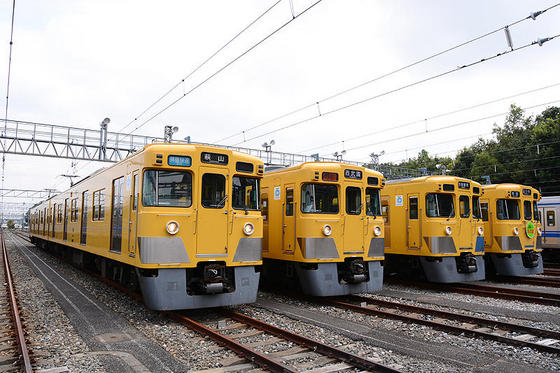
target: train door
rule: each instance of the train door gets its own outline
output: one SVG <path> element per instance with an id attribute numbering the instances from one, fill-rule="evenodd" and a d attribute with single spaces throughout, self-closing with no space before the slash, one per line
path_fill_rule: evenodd
<path id="1" fill-rule="evenodd" d="M 132 175 L 132 184 L 130 190 L 129 216 L 128 231 L 128 248 L 129 254 L 133 254 L 136 252 L 137 230 L 137 224 L 139 193 L 139 178 L 138 171 L 134 171 Z"/>
<path id="2" fill-rule="evenodd" d="M 364 214 L 362 213 L 364 204 L 361 187 L 347 186 L 345 192 L 345 209 L 346 215 L 344 219 L 343 249 L 345 254 L 361 254 L 364 250 Z"/>
<path id="3" fill-rule="evenodd" d="M 197 214 L 197 257 L 227 256 L 228 222 L 228 197 L 229 199 L 227 184 L 228 177 L 227 170 L 223 169 L 206 167 L 200 167 L 201 202 Z"/>
<path id="4" fill-rule="evenodd" d="M 269 210 L 268 189 L 266 186 L 261 189 L 261 205 L 262 209 L 261 211 L 263 219 L 263 243 L 262 247 L 264 253 L 269 251 L 269 238 L 270 234 L 269 227 L 270 227 L 269 220 Z"/>
<path id="5" fill-rule="evenodd" d="M 492 226 L 492 220 L 490 219 L 489 208 L 489 204 L 488 200 L 481 200 L 480 206 L 481 208 L 481 212 L 484 230 L 484 244 L 485 248 L 490 248 L 492 244 L 493 235 Z"/>
<path id="6" fill-rule="evenodd" d="M 284 195 L 285 197 L 283 201 L 282 238 L 282 252 L 285 254 L 294 254 L 295 248 L 295 217 L 294 188 L 294 184 L 287 184 L 284 188 Z"/>
<path id="7" fill-rule="evenodd" d="M 81 219 L 80 240 L 80 244 L 84 245 L 86 244 L 87 234 L 88 212 L 88 199 L 89 195 L 88 191 L 84 191 L 82 194 L 82 212 Z"/>
<path id="8" fill-rule="evenodd" d="M 68 210 L 69 208 L 68 199 L 65 199 L 64 204 L 64 215 L 63 234 L 63 240 L 67 240 L 67 236 L 68 220 Z"/>
<path id="9" fill-rule="evenodd" d="M 390 205 L 388 196 L 381 196 L 381 210 L 384 223 L 384 244 L 386 248 L 390 248 L 391 244 L 391 234 L 390 232 L 391 224 L 389 207 Z"/>
<path id="10" fill-rule="evenodd" d="M 55 233 L 56 215 L 56 204 L 53 204 L 52 211 L 52 237 L 55 237 Z"/>
<path id="11" fill-rule="evenodd" d="M 464 247 L 474 247 L 474 243 L 473 240 L 475 236 L 475 231 L 476 227 L 475 224 L 472 224 L 472 213 L 471 208 L 470 197 L 466 195 L 459 195 L 459 215 L 460 219 L 458 220 L 459 226 L 458 226 L 460 241 L 469 244 Z"/>
<path id="12" fill-rule="evenodd" d="M 421 249 L 420 225 L 419 206 L 418 196 L 408 194 L 408 209 L 406 217 L 407 221 L 407 234 L 408 248 L 415 249 Z"/>
<path id="13" fill-rule="evenodd" d="M 123 196 L 124 177 L 120 177 L 120 178 L 113 180 L 112 195 L 111 222 L 111 239 L 110 250 L 114 252 L 120 253 L 122 244 L 122 225 L 124 194 Z"/>

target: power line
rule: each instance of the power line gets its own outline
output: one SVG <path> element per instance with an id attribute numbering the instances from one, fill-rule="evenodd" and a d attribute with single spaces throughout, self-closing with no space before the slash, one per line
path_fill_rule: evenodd
<path id="1" fill-rule="evenodd" d="M 136 127 L 131 131 L 129 135 L 136 131 L 155 118 L 173 106 L 185 97 L 206 83 L 214 77 L 223 71 L 264 42 L 295 20 L 321 2 L 323 0 L 318 0 L 298 14 L 293 16 L 290 20 L 286 22 L 259 41 L 229 62 L 215 72 L 186 92 L 178 98 L 173 101 L 141 124 Z"/>
<path id="2" fill-rule="evenodd" d="M 469 176 L 472 178 L 479 178 L 482 176 L 500 175 L 507 174 L 517 173 L 526 172 L 536 172 L 545 170 L 556 169 L 560 168 L 560 166 L 551 166 L 553 167 L 548 167 L 534 168 L 519 170 L 503 172 L 498 172 L 481 175 Z"/>
<path id="3" fill-rule="evenodd" d="M 560 34 L 535 41 L 497 54 L 471 63 L 466 64 L 420 80 L 370 97 L 342 106 L 332 110 L 314 115 L 310 117 L 265 133 L 235 144 L 238 145 L 244 142 L 253 140 L 270 135 L 271 134 L 308 122 L 317 118 L 326 116 L 373 100 L 406 89 L 450 74 L 500 57 L 536 45 L 542 45 L 543 43 L 557 38 Z"/>
<path id="4" fill-rule="evenodd" d="M 398 137 L 380 141 L 363 145 L 358 146 L 351 148 L 345 149 L 348 151 L 360 149 L 368 147 L 375 145 L 382 144 L 395 141 L 417 136 L 425 134 L 439 131 L 460 126 L 477 122 L 502 116 L 506 115 L 510 112 L 505 112 L 497 114 L 491 115 L 480 118 L 464 121 L 433 129 L 414 133 Z M 522 108 L 522 110 L 527 110 L 560 102 L 560 100 L 556 100 L 545 103 L 543 103 L 528 107 Z"/>
<path id="5" fill-rule="evenodd" d="M 507 28 L 511 27 L 531 18 L 531 19 L 535 20 L 537 16 L 541 15 L 547 11 L 560 5 L 560 2 L 541 11 L 533 12 L 528 16 L 520 19 L 509 24 L 486 33 L 431 55 L 389 72 L 368 80 L 359 84 L 343 90 L 304 106 L 298 108 L 287 113 L 248 128 L 242 131 L 215 141 L 216 144 L 239 135 L 244 135 L 248 132 L 266 125 L 270 123 L 315 106 L 319 107 L 320 104 L 350 92 L 367 85 L 400 72 L 437 57 L 487 37 Z M 243 142 L 249 141 L 251 140 L 244 140 Z"/>
<path id="6" fill-rule="evenodd" d="M 560 82 L 554 84 L 530 90 L 504 97 L 458 109 L 439 114 L 429 117 L 408 122 L 394 126 L 393 126 L 383 131 L 385 132 L 421 123 L 427 123 L 427 121 L 436 119 L 455 114 L 461 112 L 470 110 L 502 101 L 529 94 L 555 87 L 560 85 Z M 301 151 L 300 152 L 304 153 L 315 150 L 324 148 L 342 143 L 345 143 L 374 135 L 378 135 L 380 131 L 374 131 L 335 142 L 318 146 Z"/>
<path id="7" fill-rule="evenodd" d="M 246 26 L 228 41 L 208 57 L 193 70 L 172 87 L 154 102 L 132 120 L 125 126 L 119 130 L 119 133 L 136 121 L 141 117 L 148 111 L 157 104 L 164 98 L 170 94 L 174 90 L 182 84 L 195 73 L 234 41 L 247 30 L 251 27 L 263 17 L 267 14 L 283 0 L 278 0 L 268 8 L 256 18 L 253 20 Z"/>
<path id="8" fill-rule="evenodd" d="M 484 165 L 481 167 L 494 167 L 495 171 L 498 166 L 500 166 L 528 162 L 537 161 L 541 161 L 560 158 L 560 156 L 553 156 L 551 157 L 540 158 L 526 159 L 518 161 L 517 161 L 502 163 Z M 453 169 L 449 171 L 454 173 L 460 171 L 471 170 L 471 168 L 463 168 L 459 169 Z"/>

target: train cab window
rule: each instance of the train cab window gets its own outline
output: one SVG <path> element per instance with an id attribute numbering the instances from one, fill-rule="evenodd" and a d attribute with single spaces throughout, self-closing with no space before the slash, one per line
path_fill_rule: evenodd
<path id="1" fill-rule="evenodd" d="M 251 210 L 259 210 L 259 190 L 260 180 L 256 178 L 238 176 L 234 176 L 232 180 L 232 206 L 234 209 Z"/>
<path id="2" fill-rule="evenodd" d="M 346 213 L 350 215 L 360 215 L 362 207 L 361 196 L 361 189 L 357 187 L 346 187 Z"/>
<path id="3" fill-rule="evenodd" d="M 336 214 L 339 212 L 338 195 L 338 189 L 336 185 L 318 184 L 311 184 L 303 184 L 301 192 L 301 212 L 306 213 Z"/>
<path id="4" fill-rule="evenodd" d="M 531 201 L 524 201 L 524 219 L 527 220 L 532 220 L 532 210 Z"/>
<path id="5" fill-rule="evenodd" d="M 133 211 L 136 211 L 137 209 L 139 193 L 138 184 L 138 174 L 134 174 L 133 179 L 133 205 L 132 207 Z"/>
<path id="6" fill-rule="evenodd" d="M 418 219 L 418 197 L 416 196 L 412 196 L 410 197 L 409 198 L 409 219 L 416 220 Z"/>
<path id="7" fill-rule="evenodd" d="M 461 195 L 459 198 L 459 202 L 460 216 L 462 218 L 469 218 L 470 216 L 470 204 L 469 197 L 465 195 Z"/>
<path id="8" fill-rule="evenodd" d="M 439 217 L 450 218 L 455 216 L 455 212 L 453 198 L 453 194 L 441 193 L 430 193 L 426 195 L 426 213 L 427 217 Z"/>
<path id="9" fill-rule="evenodd" d="M 484 221 L 488 221 L 489 216 L 488 213 L 488 203 L 484 202 L 485 203 L 480 203 L 482 219 Z"/>
<path id="10" fill-rule="evenodd" d="M 294 196 L 294 192 L 293 188 L 287 188 L 286 191 L 286 201 L 285 216 L 293 216 L 294 214 L 293 210 Z"/>
<path id="11" fill-rule="evenodd" d="M 202 197 L 201 202 L 203 207 L 208 208 L 224 208 L 226 205 L 227 196 L 226 191 L 226 181 L 224 175 L 207 173 L 203 175 L 202 180 Z"/>
<path id="12" fill-rule="evenodd" d="M 533 219 L 538 221 L 539 222 L 541 221 L 540 212 L 539 214 L 538 208 L 537 201 L 533 201 L 532 203 L 533 211 Z"/>
<path id="13" fill-rule="evenodd" d="M 546 223 L 547 227 L 553 227 L 556 225 L 555 218 L 555 211 L 551 210 L 550 210 L 546 212 Z"/>
<path id="14" fill-rule="evenodd" d="M 497 202 L 497 219 L 502 220 L 520 220 L 520 214 L 518 200 L 510 199 L 498 199 Z"/>
<path id="15" fill-rule="evenodd" d="M 481 219 L 482 218 L 480 204 L 480 200 L 479 196 L 472 196 L 472 212 L 473 218 L 477 219 Z"/>
<path id="16" fill-rule="evenodd" d="M 144 172 L 142 201 L 144 206 L 177 207 L 190 207 L 192 204 L 192 176 L 189 172 L 181 171 L 148 170 Z M 223 179 L 222 192 L 225 193 L 225 179 L 222 175 L 208 174 L 203 175 L 203 185 L 206 176 L 219 176 Z M 209 193 L 208 188 L 205 192 L 204 188 L 202 193 Z M 203 207 L 205 202 L 204 196 L 203 198 Z M 207 180 L 206 185 L 210 183 Z"/>
<path id="17" fill-rule="evenodd" d="M 369 216 L 381 216 L 381 205 L 379 189 L 373 188 L 366 188 L 365 199 L 366 197 L 366 214 Z"/>

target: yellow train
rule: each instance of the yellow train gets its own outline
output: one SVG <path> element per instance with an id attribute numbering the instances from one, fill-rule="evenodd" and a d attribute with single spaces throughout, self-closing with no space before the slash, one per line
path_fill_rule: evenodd
<path id="1" fill-rule="evenodd" d="M 397 272 L 408 276 L 425 277 L 428 281 L 444 283 L 485 279 L 485 270 L 483 257 L 484 249 L 484 232 L 479 203 L 482 188 L 480 184 L 468 179 L 451 176 L 427 176 L 413 179 L 389 181 L 382 191 L 382 210 L 385 221 L 385 239 L 386 273 Z"/>
<path id="2" fill-rule="evenodd" d="M 382 174 L 362 167 L 330 162 L 310 162 L 265 173 L 262 184 L 262 210 L 264 221 L 263 257 L 264 261 L 263 277 L 269 282 L 279 283 L 285 286 L 298 285 L 305 294 L 319 296 L 329 296 L 382 290 L 384 245 L 383 222 L 380 209 L 380 191 L 385 182 Z"/>
<path id="3" fill-rule="evenodd" d="M 512 276 L 519 276 L 543 273 L 542 246 L 542 230 L 540 226 L 537 203 L 540 198 L 540 193 L 532 187 L 516 184 L 499 184 L 484 186 L 481 201 L 481 208 L 485 229 L 485 254 L 487 265 L 487 270 L 499 275 Z"/>
<path id="4" fill-rule="evenodd" d="M 256 298 L 262 261 L 262 219 L 260 211 L 260 183 L 263 173 L 263 162 L 256 158 L 242 153 L 214 147 L 182 144 L 151 144 L 115 165 L 97 172 L 76 184 L 66 191 L 32 208 L 30 212 L 30 232 L 33 242 L 41 246 L 65 251 L 71 254 L 75 262 L 99 271 L 105 275 L 140 288 L 145 302 L 149 308 L 160 310 L 202 308 L 254 302 Z"/>

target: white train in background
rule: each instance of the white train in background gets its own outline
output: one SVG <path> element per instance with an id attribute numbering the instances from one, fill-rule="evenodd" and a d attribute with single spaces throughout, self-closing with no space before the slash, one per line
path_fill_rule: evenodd
<path id="1" fill-rule="evenodd" d="M 542 243 L 543 249 L 555 252 L 555 256 L 560 257 L 560 196 L 548 196 L 542 198 L 538 203 L 539 214 L 543 232 Z"/>

